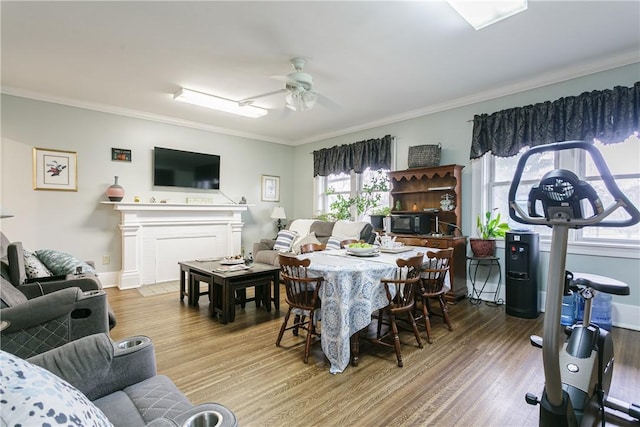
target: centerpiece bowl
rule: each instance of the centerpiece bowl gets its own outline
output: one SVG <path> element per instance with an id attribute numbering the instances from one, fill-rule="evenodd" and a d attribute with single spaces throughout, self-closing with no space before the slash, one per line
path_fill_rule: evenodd
<path id="1" fill-rule="evenodd" d="M 379 246 L 375 245 L 363 243 L 353 243 L 347 246 L 347 251 L 354 254 L 361 255 L 369 254 L 379 251 Z"/>

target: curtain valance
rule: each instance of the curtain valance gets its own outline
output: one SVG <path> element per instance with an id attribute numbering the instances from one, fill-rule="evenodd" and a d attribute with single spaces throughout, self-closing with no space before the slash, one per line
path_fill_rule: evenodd
<path id="1" fill-rule="evenodd" d="M 366 140 L 347 145 L 336 146 L 319 150 L 313 152 L 314 160 L 314 176 L 327 176 L 332 174 L 349 173 L 352 169 L 357 173 L 361 173 L 368 168 L 375 169 L 391 169 L 391 152 L 392 138 L 389 134 L 382 138 Z"/>
<path id="2" fill-rule="evenodd" d="M 636 82 L 633 87 L 618 86 L 611 89 L 587 92 L 577 96 L 565 97 L 552 102 L 548 101 L 532 105 L 504 110 L 490 114 L 474 115 L 474 123 L 470 159 L 478 158 L 490 151 L 494 156 L 507 157 L 516 155 L 522 148 L 564 141 L 577 140 L 591 141 L 595 138 L 606 144 L 620 142 L 640 130 L 640 82 Z"/>

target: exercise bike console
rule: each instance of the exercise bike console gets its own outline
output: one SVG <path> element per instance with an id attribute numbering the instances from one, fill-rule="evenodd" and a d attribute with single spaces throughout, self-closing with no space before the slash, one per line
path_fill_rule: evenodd
<path id="1" fill-rule="evenodd" d="M 544 339 L 531 337 L 533 346 L 542 347 L 545 378 L 545 386 L 541 400 L 529 392 L 525 399 L 529 404 L 540 404 L 540 426 L 594 425 L 599 417 L 604 427 L 605 406 L 620 410 L 637 418 L 640 411 L 639 405 L 626 403 L 609 397 L 608 393 L 613 367 L 613 346 L 611 334 L 590 322 L 592 297 L 596 291 L 622 295 L 629 295 L 629 287 L 624 283 L 594 275 L 576 274 L 569 279 L 571 288 L 578 289 L 586 300 L 583 325 L 574 325 L 565 344 L 561 345 L 562 333 L 560 321 L 566 274 L 565 268 L 568 230 L 591 226 L 606 227 L 626 227 L 640 223 L 640 213 L 618 187 L 601 154 L 593 144 L 581 140 L 534 147 L 523 154 L 518 163 L 509 192 L 509 214 L 514 221 L 525 224 L 544 225 L 552 227 L 552 235 L 543 332 Z M 539 183 L 531 188 L 527 201 L 527 211 L 523 210 L 516 201 L 516 196 L 525 165 L 530 157 L 541 152 L 568 150 L 572 149 L 584 150 L 589 153 L 614 203 L 606 208 L 595 189 L 572 172 L 564 169 L 556 169 L 545 174 Z M 627 217 L 620 220 L 609 219 L 611 214 L 618 210 L 624 210 Z"/>

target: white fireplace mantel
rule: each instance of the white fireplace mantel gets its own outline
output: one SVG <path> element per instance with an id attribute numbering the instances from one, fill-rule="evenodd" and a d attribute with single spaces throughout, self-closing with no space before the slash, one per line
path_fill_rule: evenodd
<path id="1" fill-rule="evenodd" d="M 119 225 L 122 242 L 122 269 L 120 273 L 118 285 L 120 289 L 134 288 L 146 284 L 179 279 L 178 262 L 202 258 L 220 257 L 239 254 L 241 250 L 241 233 L 243 225 L 241 214 L 252 205 L 242 204 L 209 204 L 205 205 L 166 203 L 100 202 L 113 205 L 114 210 L 121 212 L 121 220 Z"/>

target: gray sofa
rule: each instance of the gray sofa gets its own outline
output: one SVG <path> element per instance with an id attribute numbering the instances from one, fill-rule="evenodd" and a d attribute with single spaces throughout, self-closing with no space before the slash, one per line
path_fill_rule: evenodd
<path id="1" fill-rule="evenodd" d="M 55 425 L 63 418 L 70 421 L 63 424 L 86 425 L 84 418 L 90 418 L 91 425 L 102 425 L 105 416 L 114 426 L 192 426 L 196 425 L 228 427 L 237 425 L 236 417 L 230 410 L 221 405 L 212 403 L 194 406 L 167 376 L 157 374 L 153 344 L 148 337 L 137 336 L 113 343 L 106 334 L 96 334 L 72 342 L 37 356 L 24 360 L 2 353 L 3 381 L 7 375 L 10 379 L 0 385 L 6 403 L 3 418 L 11 425 L 18 423 L 25 425 L 44 424 L 45 419 L 55 417 Z M 185 423 L 195 416 L 206 419 L 207 423 Z M 44 410 L 35 408 L 32 402 L 40 402 L 42 398 Z M 65 381 L 72 386 L 67 388 L 61 380 Z M 60 392 L 51 394 L 53 388 Z"/>
<path id="2" fill-rule="evenodd" d="M 279 266 L 279 253 L 273 249 L 276 239 L 261 239 L 261 242 L 253 244 L 253 257 L 255 262 Z M 336 222 L 316 220 L 311 223 L 309 227 L 309 233 L 315 233 L 316 239 L 322 243 L 326 243 L 333 234 Z M 362 227 L 359 233 L 359 239 L 367 243 L 374 243 L 376 235 L 370 223 L 359 223 Z M 292 226 L 293 222 L 288 224 L 288 228 Z"/>

